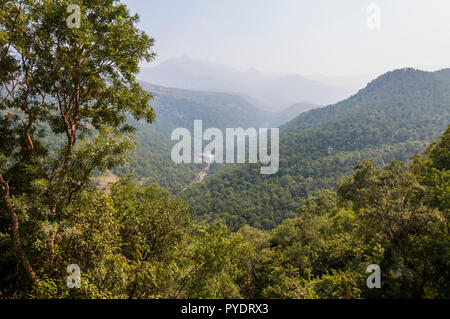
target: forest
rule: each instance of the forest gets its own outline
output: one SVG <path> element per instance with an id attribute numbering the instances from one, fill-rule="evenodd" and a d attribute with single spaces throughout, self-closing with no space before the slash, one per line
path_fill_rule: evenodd
<path id="1" fill-rule="evenodd" d="M 260 117 L 248 102 L 230 95 L 181 92 L 143 84 L 136 79 L 141 61 L 151 62 L 155 57 L 154 40 L 136 26 L 140 17 L 131 13 L 122 2 L 114 0 L 85 0 L 79 2 L 83 13 L 82 28 L 72 28 L 66 21 L 68 1 L 26 0 L 0 0 L 0 254 L 0 298 L 14 299 L 67 298 L 95 299 L 192 298 L 360 299 L 365 298 L 450 298 L 450 244 L 449 229 L 450 195 L 450 70 L 431 72 L 403 69 L 384 74 L 352 97 L 336 104 L 306 112 L 281 127 L 280 171 L 273 176 L 261 177 L 258 166 L 248 164 L 213 168 L 214 173 L 203 182 L 183 190 L 201 168 L 197 166 L 179 167 L 167 162 L 167 134 L 172 126 L 193 122 L 187 110 L 199 109 L 209 121 L 207 126 L 258 125 L 268 120 L 263 113 Z M 382 268 L 380 289 L 368 289 L 366 267 L 375 263 Z M 80 267 L 81 283 L 77 289 L 67 285 L 69 265 Z M 107 172 L 114 172 L 118 178 L 106 188 L 98 187 L 96 180 Z M 165 104 L 178 112 L 168 113 Z"/>
<path id="2" fill-rule="evenodd" d="M 295 217 L 299 210 L 299 199 L 303 199 L 320 189 L 331 189 L 341 177 L 349 174 L 357 163 L 371 158 L 376 166 L 382 166 L 390 162 L 392 158 L 406 162 L 412 156 L 423 151 L 428 143 L 437 138 L 450 122 L 450 69 L 434 72 L 427 72 L 411 69 L 402 69 L 386 73 L 370 83 L 353 96 L 336 104 L 306 112 L 280 127 L 280 170 L 277 175 L 265 176 L 259 175 L 259 165 L 246 164 L 225 170 L 206 179 L 205 183 L 198 184 L 179 195 L 193 205 L 196 214 L 208 220 L 220 218 L 232 229 L 236 230 L 245 224 L 264 229 L 273 228 L 286 218 Z"/>

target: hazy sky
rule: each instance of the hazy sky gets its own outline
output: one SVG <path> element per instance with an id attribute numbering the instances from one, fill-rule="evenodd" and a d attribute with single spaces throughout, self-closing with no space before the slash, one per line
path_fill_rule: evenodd
<path id="1" fill-rule="evenodd" d="M 379 73 L 402 67 L 437 68 L 450 66 L 450 0 L 271 0 L 125 0 L 131 10 L 141 15 L 140 27 L 156 40 L 155 50 L 158 55 L 154 65 L 168 58 L 184 55 L 203 60 L 228 64 L 238 69 L 243 70 L 253 67 L 261 71 L 289 73 L 339 75 L 353 75 Z M 372 29 L 367 26 L 369 4 L 377 4 L 380 9 L 380 29 Z"/>

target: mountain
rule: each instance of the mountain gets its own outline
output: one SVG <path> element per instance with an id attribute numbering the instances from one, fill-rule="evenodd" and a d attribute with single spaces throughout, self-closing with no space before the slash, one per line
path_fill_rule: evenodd
<path id="1" fill-rule="evenodd" d="M 319 108 L 320 106 L 315 104 L 303 103 L 296 103 L 281 111 L 273 117 L 273 119 L 269 122 L 271 123 L 271 127 L 277 127 L 281 125 L 290 121 L 299 115 L 303 113 L 312 109 Z"/>
<path id="2" fill-rule="evenodd" d="M 193 90 L 226 92 L 244 96 L 251 103 L 270 111 L 277 112 L 294 103 L 305 102 L 325 105 L 339 101 L 353 93 L 355 89 L 346 87 L 326 85 L 320 82 L 306 78 L 297 74 L 279 75 L 261 73 L 254 68 L 243 72 L 222 64 L 201 61 L 182 56 L 182 57 L 169 59 L 154 67 L 142 69 L 139 77 L 144 81 L 164 86 Z"/>
<path id="3" fill-rule="evenodd" d="M 379 166 L 387 163 L 393 158 L 406 161 L 416 152 L 422 151 L 429 142 L 437 138 L 450 122 L 450 68 L 432 73 L 408 68 L 389 72 L 377 78 L 356 94 L 345 100 L 333 105 L 309 111 L 300 115 L 280 128 L 280 169 L 276 175 L 260 175 L 260 165 L 252 164 L 235 165 L 205 179 L 205 181 L 186 190 L 181 196 L 192 205 L 197 215 L 203 218 L 221 218 L 233 229 L 238 229 L 246 223 L 259 228 L 272 228 L 285 219 L 299 215 L 299 200 L 320 189 L 333 187 L 340 178 L 350 172 L 359 161 L 370 158 Z"/>
<path id="4" fill-rule="evenodd" d="M 309 74 L 304 76 L 307 78 L 330 86 L 344 87 L 356 89 L 355 92 L 359 89 L 366 86 L 368 83 L 378 76 L 375 74 L 352 75 L 346 76 L 331 76 L 320 74 Z"/>
<path id="5" fill-rule="evenodd" d="M 171 150 L 176 141 L 171 141 L 171 134 L 174 129 L 180 127 L 186 128 L 192 133 L 194 120 L 202 120 L 204 129 L 211 127 L 219 128 L 223 131 L 228 127 L 237 128 L 266 127 L 273 115 L 257 108 L 242 97 L 226 93 L 206 92 L 169 88 L 141 82 L 142 87 L 153 94 L 154 98 L 151 102 L 156 114 L 155 122 L 149 124 L 144 121 L 135 121 L 130 119 L 129 124 L 136 128 L 136 148 L 132 151 L 128 164 L 114 170 L 114 175 L 126 175 L 131 174 L 142 184 L 156 183 L 172 192 L 177 193 L 194 181 L 205 165 L 199 164 L 175 164 L 171 158 Z M 97 183 L 104 184 L 102 179 L 108 180 L 112 177 L 108 175 L 101 178 Z"/>
<path id="6" fill-rule="evenodd" d="M 136 148 L 132 151 L 128 164 L 114 170 L 115 175 L 126 175 L 131 174 L 142 184 L 156 183 L 174 193 L 178 193 L 194 181 L 206 166 L 201 164 L 175 164 L 171 158 L 171 150 L 176 141 L 171 141 L 171 134 L 174 129 L 180 127 L 186 128 L 192 133 L 194 120 L 202 120 L 203 129 L 211 127 L 218 128 L 224 132 L 226 128 L 273 127 L 283 124 L 304 111 L 318 106 L 310 104 L 296 104 L 279 113 L 270 113 L 256 107 L 244 97 L 227 93 L 198 91 L 170 88 L 141 82 L 142 87 L 153 94 L 154 98 L 151 102 L 157 116 L 154 122 L 149 124 L 144 121 L 135 121 L 130 119 L 130 124 L 136 128 Z M 97 182 L 103 188 L 116 179 L 113 174 L 108 174 L 99 178 Z M 211 175 L 224 167 L 215 165 L 207 173 Z"/>
<path id="7" fill-rule="evenodd" d="M 155 98 L 151 102 L 157 115 L 156 119 L 152 126 L 169 138 L 172 130 L 178 127 L 193 128 L 193 120 L 203 120 L 203 127 L 214 127 L 222 129 L 229 127 L 256 127 L 267 126 L 271 115 L 270 113 L 260 109 L 249 102 L 243 97 L 227 93 L 188 90 L 164 87 L 143 82 L 141 82 L 141 86 L 147 91 L 153 94 Z"/>
<path id="8" fill-rule="evenodd" d="M 289 105 L 300 102 L 325 105 L 337 102 L 347 97 L 353 92 L 347 89 L 325 85 L 319 82 L 311 80 L 296 74 L 290 74 L 274 78 L 267 82 L 257 91 L 261 96 L 265 97 L 265 101 L 269 101 L 271 103 L 279 103 L 276 105 Z"/>

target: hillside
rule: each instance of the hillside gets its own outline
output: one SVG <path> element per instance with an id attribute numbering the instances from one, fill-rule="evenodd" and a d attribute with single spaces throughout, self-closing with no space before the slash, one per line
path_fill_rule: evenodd
<path id="1" fill-rule="evenodd" d="M 174 193 L 179 192 L 193 181 L 202 169 L 203 165 L 199 164 L 175 164 L 171 158 L 171 150 L 176 141 L 171 141 L 171 132 L 178 127 L 188 128 L 192 133 L 194 120 L 202 120 L 204 129 L 211 127 L 216 127 L 223 130 L 227 127 L 258 127 L 267 126 L 272 115 L 257 108 L 248 102 L 242 97 L 225 93 L 206 92 L 185 90 L 163 87 L 141 82 L 141 86 L 147 91 L 152 93 L 154 97 L 151 102 L 156 114 L 155 122 L 151 124 L 141 121 L 129 120 L 129 124 L 136 128 L 136 147 L 132 152 L 127 164 L 114 170 L 115 175 L 125 175 L 132 174 L 136 180 L 145 185 L 156 183 Z"/>
<path id="2" fill-rule="evenodd" d="M 256 107 L 243 97 L 227 93 L 199 91 L 169 88 L 141 82 L 141 86 L 147 91 L 153 94 L 155 98 L 151 102 L 157 115 L 156 120 L 151 125 L 157 130 L 170 138 L 170 133 L 174 128 L 179 127 L 192 128 L 194 120 L 202 120 L 205 127 L 215 127 L 219 128 L 232 127 L 258 127 L 262 125 L 267 125 L 271 114 Z"/>
<path id="3" fill-rule="evenodd" d="M 315 109 L 320 107 L 319 105 L 307 103 L 296 103 L 281 111 L 273 117 L 274 118 L 270 121 L 271 127 L 277 127 L 286 123 L 294 119 L 295 118 L 299 115 L 310 110 Z"/>
<path id="4" fill-rule="evenodd" d="M 402 69 L 387 73 L 374 80 L 352 97 L 333 105 L 303 113 L 292 121 L 281 127 L 280 154 L 280 169 L 276 175 L 265 176 L 259 175 L 259 165 L 244 165 L 232 167 L 206 179 L 203 183 L 196 185 L 183 193 L 182 197 L 191 203 L 198 216 L 206 218 L 223 218 L 232 229 L 237 229 L 245 223 L 262 228 L 272 228 L 286 218 L 297 216 L 299 212 L 299 199 L 304 198 L 318 189 L 333 187 L 342 176 L 349 173 L 360 160 L 371 158 L 377 166 L 385 164 L 393 158 L 405 161 L 416 152 L 422 151 L 429 141 L 437 138 L 450 122 L 450 69 L 437 72 L 425 72 L 413 69 Z"/>

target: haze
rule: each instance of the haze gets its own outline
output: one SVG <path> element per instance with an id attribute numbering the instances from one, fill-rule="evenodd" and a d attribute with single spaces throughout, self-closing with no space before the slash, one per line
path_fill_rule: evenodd
<path id="1" fill-rule="evenodd" d="M 155 0 L 149 1 L 129 0 L 124 1 L 133 12 L 139 12 L 141 19 L 140 28 L 156 39 L 157 60 L 151 66 L 158 64 L 169 58 L 187 55 L 195 59 L 226 64 L 242 71 L 253 68 L 263 72 L 284 73 L 296 73 L 306 75 L 349 76 L 373 74 L 377 75 L 396 68 L 409 67 L 431 70 L 449 67 L 450 45 L 449 37 L 450 27 L 450 0 L 424 0 L 381 0 L 375 1 L 349 0 L 345 1 L 325 0 L 312 1 L 290 0 L 170 0 Z M 381 8 L 381 24 L 379 29 L 370 29 L 367 25 L 367 7 L 373 3 Z"/>

